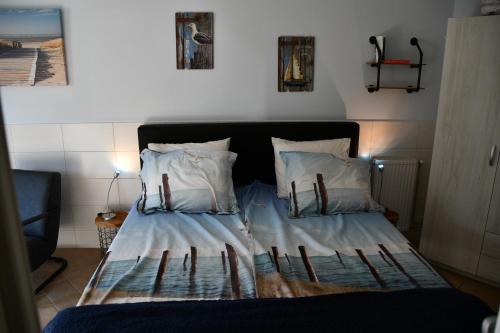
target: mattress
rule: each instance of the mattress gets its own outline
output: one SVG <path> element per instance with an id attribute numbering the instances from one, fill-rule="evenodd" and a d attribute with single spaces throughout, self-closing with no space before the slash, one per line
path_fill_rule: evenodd
<path id="1" fill-rule="evenodd" d="M 89 282 L 78 305 L 177 300 L 213 300 L 313 296 L 326 294 L 399 290 L 422 288 L 445 288 L 450 287 L 417 252 L 399 231 L 379 213 L 340 214 L 329 216 L 289 219 L 287 200 L 277 198 L 275 186 L 256 182 L 251 185 L 237 189 L 236 193 L 241 210 L 240 214 L 228 215 L 168 213 L 160 212 L 149 215 L 141 214 L 133 207 L 106 255 Z"/>

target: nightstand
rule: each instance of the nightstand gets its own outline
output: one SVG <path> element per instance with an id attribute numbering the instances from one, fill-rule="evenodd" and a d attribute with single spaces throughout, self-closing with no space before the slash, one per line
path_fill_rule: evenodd
<path id="1" fill-rule="evenodd" d="M 123 211 L 117 211 L 114 219 L 105 221 L 102 217 L 98 215 L 95 219 L 95 223 L 98 229 L 98 233 L 100 246 L 103 256 L 107 252 L 110 245 L 128 214 L 127 212 Z"/>
<path id="2" fill-rule="evenodd" d="M 384 214 L 385 218 L 392 224 L 396 227 L 397 227 L 397 223 L 399 219 L 399 215 L 397 212 L 387 209 L 386 210 Z"/>

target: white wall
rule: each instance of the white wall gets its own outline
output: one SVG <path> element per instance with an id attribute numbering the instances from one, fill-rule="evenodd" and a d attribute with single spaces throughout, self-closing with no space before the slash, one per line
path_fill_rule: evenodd
<path id="1" fill-rule="evenodd" d="M 113 205 L 128 209 L 139 193 L 136 126 L 141 122 L 168 121 L 303 119 L 361 119 L 360 153 L 381 156 L 411 156 L 425 161 L 419 183 L 415 220 L 419 223 L 423 212 L 439 91 L 446 24 L 454 8 L 454 0 L 301 0 L 148 0 L 2 0 L 1 7 L 59 7 L 63 12 L 69 83 L 68 87 L 1 87 L 13 168 L 60 171 L 63 176 L 63 206 L 60 237 L 60 246 L 94 247 L 98 245 L 94 219 L 105 203 L 105 196 L 114 168 L 129 169 L 120 179 L 111 196 Z M 367 38 L 375 33 L 387 36 L 387 57 L 415 59 L 416 51 L 408 42 L 413 35 L 420 39 L 427 65 L 423 70 L 422 85 L 427 89 L 411 95 L 401 91 L 382 91 L 372 94 L 366 92 L 364 84 L 373 82 L 375 71 L 364 63 L 374 55 Z M 175 63 L 174 15 L 176 11 L 213 11 L 215 18 L 215 69 L 204 71 L 177 71 Z M 282 35 L 311 35 L 316 37 L 315 89 L 312 93 L 277 93 L 277 38 Z M 384 69 L 383 78 L 388 83 L 414 83 L 417 74 L 413 69 L 392 67 Z"/>
<path id="2" fill-rule="evenodd" d="M 137 129 L 138 123 L 88 123 L 86 124 L 38 124 L 8 125 L 6 131 L 12 168 L 60 172 L 62 176 L 62 203 L 59 242 L 58 246 L 73 247 L 99 247 L 97 231 L 94 221 L 97 214 L 105 209 L 107 191 L 114 171 L 119 168 L 122 172 L 110 193 L 110 203 L 113 209 L 128 210 L 140 195 L 141 185 L 138 175 L 140 166 L 138 150 Z"/>
<path id="3" fill-rule="evenodd" d="M 481 5 L 481 0 L 455 0 L 454 5 L 453 13 L 453 17 L 457 18 L 464 17 L 478 16 L 480 15 Z"/>
<path id="4" fill-rule="evenodd" d="M 69 83 L 68 87 L 6 87 L 1 89 L 6 123 L 138 122 L 157 120 L 165 121 L 180 120 L 353 119 L 433 120 L 436 116 L 446 24 L 453 11 L 454 0 L 271 0 L 148 0 L 2 0 L 1 5 L 5 7 L 61 7 L 63 12 Z M 373 50 L 367 39 L 374 34 L 387 35 L 388 57 L 416 57 L 416 49 L 408 44 L 413 35 L 420 39 L 426 64 L 422 78 L 423 92 L 409 95 L 402 91 L 384 91 L 369 95 L 364 88 L 365 83 L 373 82 L 375 71 L 364 63 L 372 58 Z M 215 70 L 176 71 L 175 52 L 174 16 L 176 11 L 213 11 L 215 18 Z M 311 35 L 316 37 L 316 55 L 314 93 L 277 93 L 277 38 L 282 35 Z M 388 83 L 415 83 L 416 70 L 393 66 L 384 69 L 383 78 Z"/>

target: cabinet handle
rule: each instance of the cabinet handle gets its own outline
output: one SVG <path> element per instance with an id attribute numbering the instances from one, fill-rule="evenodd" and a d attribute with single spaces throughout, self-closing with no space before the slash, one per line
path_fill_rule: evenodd
<path id="1" fill-rule="evenodd" d="M 492 145 L 490 153 L 489 164 L 491 166 L 495 165 L 494 164 L 496 152 L 496 147 L 497 149 L 496 145 Z"/>

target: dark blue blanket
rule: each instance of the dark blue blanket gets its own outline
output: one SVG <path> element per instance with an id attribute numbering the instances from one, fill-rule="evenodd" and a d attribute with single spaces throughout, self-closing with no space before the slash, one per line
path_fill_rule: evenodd
<path id="1" fill-rule="evenodd" d="M 69 332 L 234 332 L 307 332 L 311 333 L 328 332 L 480 332 L 482 319 L 493 313 L 488 306 L 475 297 L 451 288 L 441 289 L 420 289 L 390 292 L 372 292 L 285 299 L 252 299 L 232 301 L 194 301 L 93 305 L 69 308 L 60 312 L 45 328 L 44 333 Z"/>

